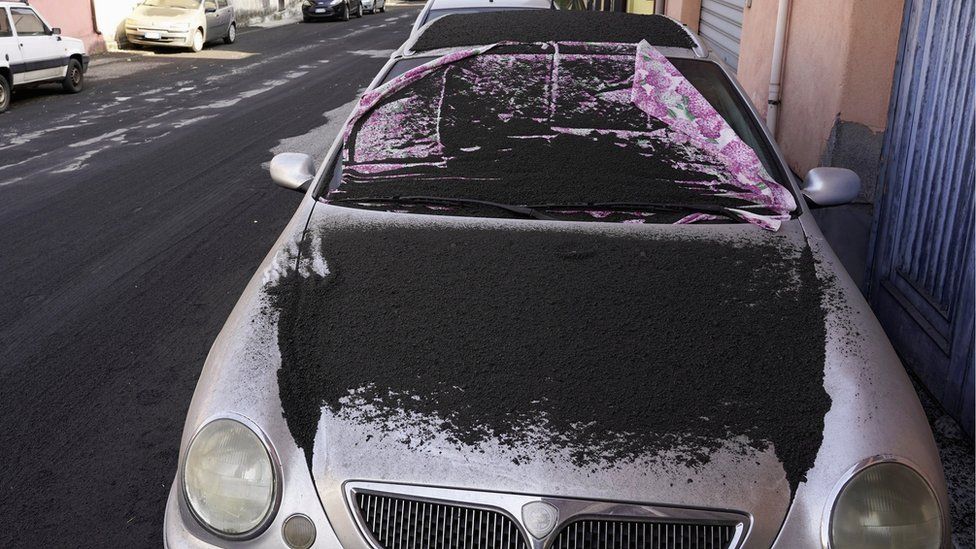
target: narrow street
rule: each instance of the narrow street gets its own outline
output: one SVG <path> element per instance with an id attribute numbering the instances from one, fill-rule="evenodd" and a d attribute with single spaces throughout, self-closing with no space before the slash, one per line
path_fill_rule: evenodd
<path id="1" fill-rule="evenodd" d="M 236 45 L 212 45 L 199 54 L 113 54 L 95 58 L 84 93 L 66 96 L 55 86 L 16 92 L 10 112 L 0 118 L 0 359 L 0 428 L 3 448 L 0 484 L 1 547 L 148 547 L 161 545 L 164 504 L 176 467 L 180 436 L 188 404 L 208 349 L 244 286 L 300 202 L 301 194 L 274 187 L 265 167 L 275 152 L 293 151 L 322 156 L 357 97 L 408 34 L 416 9 L 391 6 L 386 12 L 343 23 L 294 24 L 242 32 Z"/>

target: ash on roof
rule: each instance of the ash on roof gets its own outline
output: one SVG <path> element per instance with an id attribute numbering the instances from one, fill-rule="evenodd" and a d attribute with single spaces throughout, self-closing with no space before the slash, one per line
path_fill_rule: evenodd
<path id="1" fill-rule="evenodd" d="M 606 12 L 543 10 L 512 10 L 448 15 L 435 20 L 423 33 L 412 47 L 413 51 L 426 51 L 444 48 L 484 45 L 507 41 L 520 42 L 574 41 L 581 42 L 611 42 L 635 44 L 645 40 L 653 46 L 663 47 L 694 48 L 695 44 L 687 32 L 677 23 L 667 17 L 656 15 L 640 15 Z"/>
<path id="2" fill-rule="evenodd" d="M 710 453 L 744 437 L 752 447 L 775 450 L 793 491 L 813 464 L 822 440 L 824 417 L 831 404 L 824 387 L 825 331 L 822 291 L 810 250 L 772 233 L 757 242 L 737 244 L 725 241 L 641 238 L 561 230 L 343 225 L 315 232 L 321 240 L 307 240 L 303 253 L 323 257 L 329 268 L 326 275 L 292 272 L 273 289 L 282 361 L 278 377 L 282 405 L 289 428 L 310 462 L 322 406 L 381 430 L 393 419 L 416 413 L 428 418 L 458 444 L 476 448 L 486 440 L 509 446 L 539 444 L 526 433 L 534 426 L 550 434 L 546 442 L 568 450 L 579 467 L 608 466 L 634 459 L 677 451 L 691 465 L 708 463 Z"/>

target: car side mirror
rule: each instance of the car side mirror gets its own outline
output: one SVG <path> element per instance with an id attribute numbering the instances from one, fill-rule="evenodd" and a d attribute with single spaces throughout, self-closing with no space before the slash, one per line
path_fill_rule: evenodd
<path id="1" fill-rule="evenodd" d="M 51 34 L 54 35 L 61 35 L 62 33 L 62 29 L 57 27 L 51 29 Z"/>
<path id="2" fill-rule="evenodd" d="M 854 172 L 848 169 L 832 167 L 819 167 L 809 171 L 803 181 L 802 193 L 813 207 L 827 207 L 850 203 L 858 196 L 861 188 L 861 182 L 859 176 Z"/>
<path id="3" fill-rule="evenodd" d="M 287 189 L 305 191 L 314 178 L 315 167 L 310 155 L 299 153 L 281 153 L 273 157 L 270 166 L 271 179 L 278 185 Z"/>

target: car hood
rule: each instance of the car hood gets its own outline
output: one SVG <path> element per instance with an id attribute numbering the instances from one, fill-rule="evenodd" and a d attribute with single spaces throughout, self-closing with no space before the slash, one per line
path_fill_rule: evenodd
<path id="1" fill-rule="evenodd" d="M 345 510 L 343 487 L 356 480 L 732 510 L 761 517 L 750 537 L 771 542 L 819 448 L 830 399 L 823 387 L 825 326 L 821 300 L 824 284 L 798 222 L 775 233 L 744 225 L 680 226 L 502 220 L 366 212 L 319 204 L 313 213 L 296 268 L 277 273 L 267 284 L 276 317 L 281 366 L 277 375 L 282 408 L 291 434 L 303 450 L 329 515 Z"/>
<path id="2" fill-rule="evenodd" d="M 191 19 L 196 15 L 197 11 L 177 8 L 150 6 L 140 5 L 135 8 L 132 13 L 132 17 L 136 19 L 146 19 L 156 21 L 164 21 L 168 22 L 179 21 L 183 21 Z"/>

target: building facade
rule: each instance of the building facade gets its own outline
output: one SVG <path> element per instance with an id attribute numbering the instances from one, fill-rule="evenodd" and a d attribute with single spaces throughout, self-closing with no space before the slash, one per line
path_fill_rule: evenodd
<path id="1" fill-rule="evenodd" d="M 871 303 L 904 361 L 928 389 L 972 436 L 974 429 L 974 239 L 974 80 L 975 76 L 973 2 L 962 0 L 665 0 L 664 13 L 690 26 L 732 68 L 758 110 L 768 118 L 771 107 L 776 108 L 775 136 L 792 170 L 801 176 L 810 169 L 822 165 L 849 168 L 860 174 L 863 188 L 855 205 L 814 211 L 826 236 Z M 782 59 L 779 79 L 774 76 L 773 59 Z"/>

